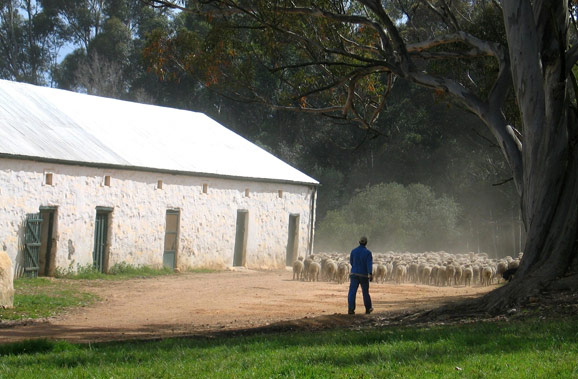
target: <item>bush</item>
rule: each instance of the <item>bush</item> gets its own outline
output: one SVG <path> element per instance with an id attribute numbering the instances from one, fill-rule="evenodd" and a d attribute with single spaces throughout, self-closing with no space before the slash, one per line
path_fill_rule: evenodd
<path id="1" fill-rule="evenodd" d="M 66 269 L 56 268 L 55 275 L 56 278 L 79 279 L 99 279 L 105 277 L 105 274 L 101 273 L 94 265 L 90 264 L 83 265 L 77 264 L 75 270 L 71 265 Z"/>
<path id="2" fill-rule="evenodd" d="M 413 184 L 406 186 L 396 183 L 381 184 L 367 187 L 354 195 L 348 204 L 337 210 L 329 211 L 324 219 L 319 223 L 316 234 L 316 246 L 318 250 L 331 251 L 342 251 L 344 246 L 350 247 L 356 243 L 361 235 L 365 235 L 369 238 L 371 246 L 381 251 L 389 250 L 402 251 L 451 250 L 450 247 L 454 245 L 458 236 L 457 227 L 459 208 L 456 202 L 445 196 L 437 197 L 430 187 L 420 184 Z"/>
<path id="3" fill-rule="evenodd" d="M 137 266 L 122 262 L 112 266 L 108 271 L 108 275 L 101 272 L 92 264 L 82 265 L 77 265 L 75 270 L 72 266 L 67 269 L 61 269 L 57 268 L 55 275 L 56 278 L 79 279 L 113 279 L 120 278 L 143 277 L 148 277 L 173 274 L 174 270 L 164 267 L 160 268 L 156 268 L 148 266 Z"/>

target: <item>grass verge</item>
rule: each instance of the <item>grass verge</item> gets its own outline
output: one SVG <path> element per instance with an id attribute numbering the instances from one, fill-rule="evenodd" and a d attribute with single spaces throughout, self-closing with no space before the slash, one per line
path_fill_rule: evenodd
<path id="1" fill-rule="evenodd" d="M 545 377 L 569 378 L 578 376 L 578 319 L 570 318 L 545 321 L 536 318 L 523 321 L 505 321 L 429 327 L 389 327 L 357 331 L 341 330 L 311 333 L 302 332 L 204 339 L 199 338 L 81 345 L 43 340 L 0 345 L 0 376 L 15 378 L 58 377 L 88 377 L 101 378 L 120 377 L 159 378 L 221 377 L 225 378 L 264 377 L 351 378 L 418 378 L 449 378 L 453 377 L 496 378 Z"/>
<path id="2" fill-rule="evenodd" d="M 90 264 L 84 266 L 78 265 L 75 270 L 71 268 L 64 270 L 57 270 L 56 275 L 57 278 L 90 280 L 100 279 L 105 280 L 114 280 L 136 278 L 144 278 L 176 274 L 174 270 L 166 267 L 156 268 L 145 266 L 136 266 L 124 263 L 120 263 L 112 266 L 106 275 Z M 203 273 L 210 273 L 216 270 L 204 269 L 190 269 L 186 272 Z"/>
<path id="3" fill-rule="evenodd" d="M 138 278 L 161 276 L 174 274 L 174 270 L 165 267 L 159 268 L 154 268 L 146 266 L 135 266 L 123 263 L 112 265 L 109 270 L 108 274 L 104 274 L 91 264 L 84 266 L 78 265 L 75 270 L 71 268 L 67 270 L 57 270 L 56 275 L 57 278 L 72 279 L 95 280 L 96 279 L 111 280 L 126 279 L 140 277 Z"/>
<path id="4" fill-rule="evenodd" d="M 0 320 L 15 320 L 41 318 L 53 316 L 68 308 L 74 307 L 85 306 L 92 303 L 97 298 L 95 295 L 85 292 L 79 292 L 74 283 L 63 281 L 54 280 L 47 278 L 22 278 L 14 281 L 15 294 L 14 297 L 14 308 L 10 309 L 0 309 Z"/>

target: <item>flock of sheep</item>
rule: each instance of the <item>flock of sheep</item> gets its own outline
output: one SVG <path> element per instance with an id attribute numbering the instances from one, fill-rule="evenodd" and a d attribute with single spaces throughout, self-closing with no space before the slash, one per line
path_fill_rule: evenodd
<path id="1" fill-rule="evenodd" d="M 382 283 L 389 281 L 397 284 L 410 283 L 439 286 L 465 286 L 478 285 L 487 286 L 499 282 L 505 274 L 516 271 L 523 253 L 514 258 L 510 256 L 500 259 L 490 259 L 486 253 L 477 253 L 453 254 L 442 252 L 427 252 L 419 254 L 411 253 L 398 253 L 390 252 L 373 254 L 374 261 L 373 268 L 373 282 Z M 348 281 L 350 271 L 349 254 L 331 253 L 319 253 L 306 258 L 300 257 L 293 265 L 293 280 L 314 281 L 335 281 L 340 284 Z"/>

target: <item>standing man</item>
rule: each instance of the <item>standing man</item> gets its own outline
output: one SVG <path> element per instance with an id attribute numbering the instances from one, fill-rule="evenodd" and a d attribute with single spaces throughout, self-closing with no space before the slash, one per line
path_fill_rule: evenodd
<path id="1" fill-rule="evenodd" d="M 367 242 L 367 237 L 364 236 L 360 238 L 359 246 L 351 251 L 350 258 L 351 269 L 350 280 L 350 285 L 348 297 L 348 314 L 355 314 L 356 302 L 356 294 L 359 286 L 361 285 L 364 305 L 366 309 L 366 314 L 369 314 L 373 311 L 372 304 L 369 292 L 369 283 L 372 278 L 373 259 L 371 251 L 366 248 Z"/>

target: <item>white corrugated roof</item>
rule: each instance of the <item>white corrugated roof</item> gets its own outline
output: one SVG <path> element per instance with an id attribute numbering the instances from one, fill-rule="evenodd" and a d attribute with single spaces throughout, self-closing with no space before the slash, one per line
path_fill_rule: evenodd
<path id="1" fill-rule="evenodd" d="M 313 184 L 318 182 L 201 113 L 136 103 L 82 94 L 56 89 L 0 80 L 0 154 L 94 164 L 113 165 L 224 176 L 229 176 Z"/>

